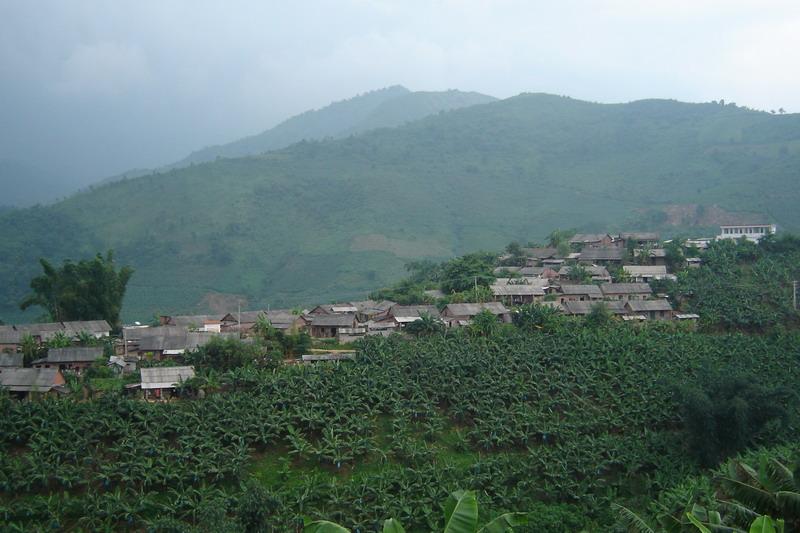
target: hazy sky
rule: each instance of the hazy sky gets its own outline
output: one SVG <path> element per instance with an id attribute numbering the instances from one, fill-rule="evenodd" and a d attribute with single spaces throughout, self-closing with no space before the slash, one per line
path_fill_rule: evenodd
<path id="1" fill-rule="evenodd" d="M 261 131 L 296 113 L 373 89 L 400 83 L 413 90 L 469 89 L 500 97 L 543 91 L 609 103 L 657 96 L 692 101 L 726 100 L 756 108 L 800 110 L 800 1 L 675 0 L 559 1 L 413 1 L 345 0 L 325 2 L 263 1 L 136 0 L 131 2 L 0 0 L 0 157 L 24 160 L 88 182 L 136 167 L 151 167 L 178 160 L 192 150 Z"/>

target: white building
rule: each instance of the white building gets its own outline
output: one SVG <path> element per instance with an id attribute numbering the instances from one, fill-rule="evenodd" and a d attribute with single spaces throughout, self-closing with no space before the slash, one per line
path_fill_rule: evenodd
<path id="1" fill-rule="evenodd" d="M 751 224 L 747 225 L 720 225 L 721 230 L 718 239 L 738 239 L 744 237 L 753 242 L 757 242 L 765 236 L 776 232 L 776 225 L 772 224 Z"/>

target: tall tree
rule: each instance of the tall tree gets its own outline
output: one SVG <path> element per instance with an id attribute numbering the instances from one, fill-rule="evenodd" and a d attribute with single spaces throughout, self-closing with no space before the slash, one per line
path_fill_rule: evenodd
<path id="1" fill-rule="evenodd" d="M 118 269 L 114 262 L 112 251 L 108 251 L 105 256 L 98 254 L 90 260 L 82 260 L 76 263 L 66 259 L 60 268 L 53 265 L 45 259 L 39 259 L 44 273 L 32 279 L 30 285 L 32 292 L 21 302 L 20 307 L 24 310 L 32 306 L 39 306 L 45 309 L 52 321 L 89 320 L 105 320 L 115 328 L 119 325 L 119 317 L 127 284 L 134 270 L 126 265 Z"/>

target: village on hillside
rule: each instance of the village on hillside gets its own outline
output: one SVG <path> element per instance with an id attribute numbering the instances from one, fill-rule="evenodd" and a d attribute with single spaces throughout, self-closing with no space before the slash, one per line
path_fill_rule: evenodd
<path id="1" fill-rule="evenodd" d="M 354 341 L 367 336 L 405 333 L 409 325 L 425 320 L 435 322 L 441 329 L 468 327 L 478 315 L 493 315 L 498 322 L 510 323 L 518 306 L 536 303 L 568 316 L 585 317 L 599 306 L 623 322 L 673 321 L 693 322 L 700 318 L 697 314 L 681 312 L 665 294 L 653 290 L 658 281 L 675 279 L 668 249 L 671 241 L 662 241 L 656 232 L 628 232 L 616 234 L 575 234 L 561 247 L 524 247 L 498 256 L 485 300 L 451 302 L 440 289 L 426 290 L 424 303 L 402 304 L 388 300 L 369 300 L 321 304 L 309 309 L 237 310 L 219 314 L 159 316 L 158 324 L 123 326 L 120 336 L 112 338 L 112 328 L 105 320 L 9 325 L 0 325 L 0 385 L 18 398 L 65 393 L 70 375 L 77 376 L 101 362 L 112 376 L 130 376 L 138 371 L 141 380 L 125 384 L 124 391 L 149 399 L 169 399 L 181 383 L 195 377 L 195 367 L 185 364 L 183 356 L 219 338 L 251 340 L 259 324 L 264 323 L 284 335 L 306 335 L 316 343 L 317 348 L 291 362 L 352 359 L 352 349 L 334 350 L 325 347 L 349 348 Z M 697 256 L 682 256 L 680 268 L 698 267 L 702 262 L 702 251 L 714 239 L 746 239 L 753 242 L 776 232 L 775 224 L 723 225 L 715 238 L 691 239 L 682 245 Z M 25 362 L 23 352 L 33 342 L 44 356 Z"/>

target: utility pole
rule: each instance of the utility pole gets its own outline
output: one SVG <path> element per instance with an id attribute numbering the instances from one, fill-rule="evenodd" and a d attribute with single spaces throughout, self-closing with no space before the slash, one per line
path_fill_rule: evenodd
<path id="1" fill-rule="evenodd" d="M 241 327 L 241 301 L 237 299 L 238 311 L 238 315 L 237 320 L 238 326 L 237 331 L 238 329 L 238 336 L 241 340 L 242 336 Z"/>
<path id="2" fill-rule="evenodd" d="M 477 294 L 477 286 L 478 288 L 477 281 L 477 276 L 474 276 L 474 289 Z"/>
<path id="3" fill-rule="evenodd" d="M 797 282 L 796 280 L 792 282 L 793 290 L 793 307 L 796 311 L 797 309 L 797 290 L 798 280 Z"/>

